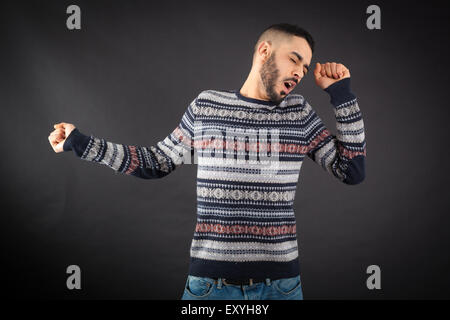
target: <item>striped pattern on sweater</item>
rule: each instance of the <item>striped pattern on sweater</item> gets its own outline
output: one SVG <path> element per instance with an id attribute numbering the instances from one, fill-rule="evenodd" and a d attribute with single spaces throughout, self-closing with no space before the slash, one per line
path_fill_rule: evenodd
<path id="1" fill-rule="evenodd" d="M 363 121 L 356 97 L 350 90 L 350 79 L 344 79 L 325 89 L 330 95 L 336 118 L 336 135 L 331 134 L 308 102 L 299 94 L 290 94 L 279 105 L 242 96 L 238 90 L 228 91 L 206 90 L 199 94 L 189 105 L 177 127 L 166 137 L 152 146 L 131 146 L 109 142 L 104 139 L 84 135 L 76 128 L 64 143 L 64 150 L 73 150 L 82 159 L 103 164 L 118 172 L 146 179 L 162 178 L 184 164 L 193 163 L 198 164 L 197 177 L 197 220 L 190 251 L 190 274 L 199 276 L 233 278 L 253 278 L 262 277 L 281 278 L 299 275 L 296 223 L 293 207 L 299 174 L 304 157 L 308 156 L 334 177 L 347 184 L 358 184 L 364 179 L 366 153 Z"/>

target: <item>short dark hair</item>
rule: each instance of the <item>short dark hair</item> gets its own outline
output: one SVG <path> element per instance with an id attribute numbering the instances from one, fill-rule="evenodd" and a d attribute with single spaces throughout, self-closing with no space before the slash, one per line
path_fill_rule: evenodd
<path id="1" fill-rule="evenodd" d="M 311 49 L 312 52 L 314 52 L 314 48 L 315 44 L 314 40 L 310 33 L 304 29 L 296 25 L 285 23 L 280 23 L 278 24 L 274 24 L 268 27 L 261 33 L 255 46 L 255 51 L 256 51 L 258 43 L 259 43 L 263 35 L 269 31 L 278 31 L 285 34 L 290 35 L 297 36 L 305 39 L 309 45 Z"/>

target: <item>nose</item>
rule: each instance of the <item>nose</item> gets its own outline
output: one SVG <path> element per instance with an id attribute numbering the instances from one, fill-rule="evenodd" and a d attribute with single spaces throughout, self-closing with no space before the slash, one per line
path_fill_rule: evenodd
<path id="1" fill-rule="evenodd" d="M 299 83 L 303 76 L 303 72 L 294 72 L 294 75 L 293 75 L 297 84 Z"/>
<path id="2" fill-rule="evenodd" d="M 302 69 L 300 69 L 293 72 L 295 73 L 293 75 L 296 80 L 297 83 L 299 83 L 301 79 L 302 79 L 304 75 Z"/>

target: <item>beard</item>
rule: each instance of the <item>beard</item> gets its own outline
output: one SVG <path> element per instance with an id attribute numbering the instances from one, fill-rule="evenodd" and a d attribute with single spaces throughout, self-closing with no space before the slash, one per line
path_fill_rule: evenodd
<path id="1" fill-rule="evenodd" d="M 260 75 L 265 91 L 271 102 L 278 104 L 282 102 L 286 96 L 286 93 L 282 90 L 279 94 L 275 89 L 279 75 L 279 71 L 276 65 L 275 60 L 275 52 L 273 52 L 266 62 L 262 66 L 260 71 Z"/>

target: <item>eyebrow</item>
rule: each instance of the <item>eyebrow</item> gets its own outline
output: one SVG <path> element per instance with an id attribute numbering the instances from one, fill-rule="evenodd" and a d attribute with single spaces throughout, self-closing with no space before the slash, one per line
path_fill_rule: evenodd
<path id="1" fill-rule="evenodd" d="M 301 61 L 303 61 L 303 57 L 298 53 L 294 51 L 290 52 L 295 55 L 296 55 L 297 58 Z M 305 64 L 304 65 L 309 72 L 309 65 Z"/>

